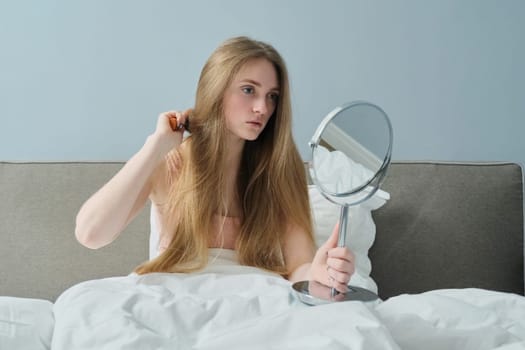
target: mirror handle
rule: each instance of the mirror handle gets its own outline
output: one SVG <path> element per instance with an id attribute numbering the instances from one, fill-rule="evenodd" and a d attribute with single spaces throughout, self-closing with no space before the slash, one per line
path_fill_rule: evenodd
<path id="1" fill-rule="evenodd" d="M 341 207 L 339 224 L 338 243 L 338 247 L 342 247 L 346 246 L 346 236 L 349 217 L 348 219 L 349 210 L 349 206 L 342 205 Z"/>

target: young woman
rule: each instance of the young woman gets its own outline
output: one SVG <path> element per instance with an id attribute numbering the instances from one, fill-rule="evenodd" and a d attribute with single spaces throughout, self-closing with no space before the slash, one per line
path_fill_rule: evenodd
<path id="1" fill-rule="evenodd" d="M 354 257 L 347 248 L 337 247 L 336 229 L 329 240 L 316 251 L 313 237 L 311 217 L 304 166 L 293 140 L 291 129 L 291 109 L 288 76 L 284 61 L 271 45 L 245 37 L 237 37 L 223 42 L 212 54 L 202 69 L 193 110 L 164 112 L 158 117 L 156 129 L 147 139 L 144 145 L 108 183 L 85 202 L 77 216 L 76 237 L 84 246 L 95 249 L 111 243 L 144 206 L 148 198 L 159 214 L 160 228 L 159 256 L 140 265 L 135 271 L 140 274 L 155 272 L 191 272 L 206 267 L 209 248 L 222 248 L 236 250 L 239 263 L 277 272 L 292 281 L 313 280 L 345 292 L 354 268 Z M 192 134 L 183 140 L 184 125 L 188 125 Z"/>

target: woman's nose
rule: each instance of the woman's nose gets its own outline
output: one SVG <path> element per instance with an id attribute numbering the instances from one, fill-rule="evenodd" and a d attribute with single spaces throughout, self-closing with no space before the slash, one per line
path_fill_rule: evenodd
<path id="1" fill-rule="evenodd" d="M 268 108 L 266 99 L 260 98 L 255 100 L 253 107 L 253 112 L 259 114 L 263 116 L 266 116 L 268 112 Z"/>

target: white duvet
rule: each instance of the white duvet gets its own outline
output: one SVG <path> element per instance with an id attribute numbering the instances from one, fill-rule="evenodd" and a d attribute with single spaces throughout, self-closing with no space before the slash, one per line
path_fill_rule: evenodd
<path id="1" fill-rule="evenodd" d="M 476 349 L 525 349 L 525 297 L 512 294 L 475 289 L 441 290 L 415 295 L 403 295 L 374 303 L 346 302 L 312 307 L 303 305 L 294 298 L 289 282 L 278 276 L 253 268 L 229 264 L 228 256 L 219 256 L 211 267 L 199 274 L 152 274 L 143 276 L 131 275 L 83 282 L 66 290 L 54 304 L 34 299 L 0 298 L 0 349 L 219 349 Z"/>

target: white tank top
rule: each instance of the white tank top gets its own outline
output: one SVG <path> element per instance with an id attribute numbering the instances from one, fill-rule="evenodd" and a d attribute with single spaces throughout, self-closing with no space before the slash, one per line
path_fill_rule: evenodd
<path id="1" fill-rule="evenodd" d="M 235 238 L 240 228 L 240 223 L 238 218 L 234 217 L 228 217 L 217 215 L 214 218 L 213 225 L 216 229 L 215 241 L 210 244 L 210 248 L 217 248 L 221 249 L 225 246 L 227 250 L 231 250 L 235 243 Z M 150 227 L 149 250 L 149 258 L 150 260 L 158 256 L 160 252 L 160 221 L 158 211 L 155 205 L 152 202 L 150 212 Z"/>

